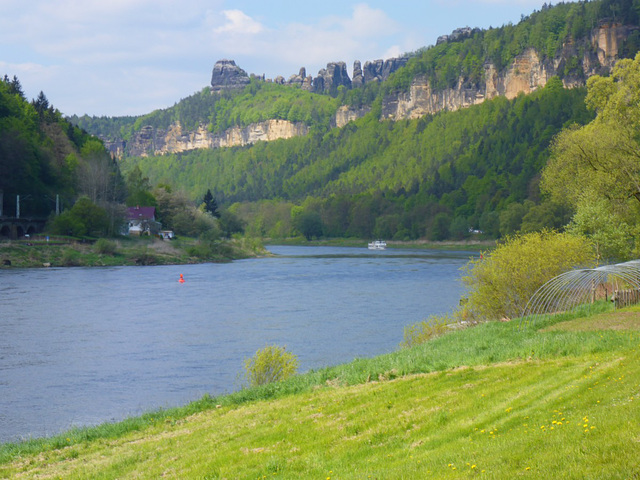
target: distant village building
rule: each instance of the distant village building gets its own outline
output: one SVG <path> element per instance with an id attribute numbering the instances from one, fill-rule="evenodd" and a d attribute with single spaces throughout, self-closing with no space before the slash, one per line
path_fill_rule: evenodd
<path id="1" fill-rule="evenodd" d="M 137 236 L 146 235 L 155 235 L 159 234 L 161 228 L 161 224 L 155 220 L 155 207 L 143 207 L 138 206 L 134 207 L 128 207 L 127 211 L 128 215 L 128 234 Z"/>

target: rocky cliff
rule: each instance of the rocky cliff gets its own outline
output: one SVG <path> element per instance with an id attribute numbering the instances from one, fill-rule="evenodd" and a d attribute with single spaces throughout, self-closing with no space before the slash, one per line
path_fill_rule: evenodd
<path id="1" fill-rule="evenodd" d="M 619 49 L 623 42 L 636 27 L 617 24 L 605 24 L 593 30 L 589 38 L 581 44 L 567 43 L 557 57 L 544 59 L 533 49 L 528 49 L 516 57 L 510 66 L 502 71 L 498 71 L 493 64 L 487 62 L 484 66 L 483 82 L 470 86 L 466 78 L 460 78 L 454 87 L 442 90 L 434 90 L 425 76 L 419 76 L 414 79 L 408 91 L 394 93 L 383 99 L 382 118 L 395 120 L 416 118 L 444 110 L 452 111 L 470 106 L 498 96 L 504 96 L 510 99 L 521 93 L 528 94 L 544 86 L 551 77 L 558 75 L 563 79 L 563 84 L 568 88 L 584 86 L 588 77 L 598 74 L 607 74 L 618 58 Z M 358 114 L 352 113 L 351 118 L 357 118 Z M 572 69 L 570 65 L 579 65 Z M 449 40 L 442 38 L 440 42 Z M 458 34 L 468 34 L 465 31 Z"/>
<path id="2" fill-rule="evenodd" d="M 197 149 L 229 147 L 253 144 L 259 141 L 270 141 L 278 139 L 285 139 L 308 134 L 308 129 L 307 125 L 281 120 L 270 120 L 245 127 L 233 127 L 220 134 L 212 134 L 203 124 L 194 131 L 185 131 L 180 124 L 173 124 L 167 129 L 156 129 L 150 126 L 143 127 L 125 144 L 107 145 L 113 153 L 119 156 L 126 152 L 128 156 L 146 156 L 180 152 Z"/>
<path id="3" fill-rule="evenodd" d="M 242 88 L 250 82 L 250 79 L 246 72 L 235 64 L 236 61 L 224 59 L 218 61 L 214 66 L 212 73 L 211 86 L 213 92 L 218 92 L 226 90 Z"/>

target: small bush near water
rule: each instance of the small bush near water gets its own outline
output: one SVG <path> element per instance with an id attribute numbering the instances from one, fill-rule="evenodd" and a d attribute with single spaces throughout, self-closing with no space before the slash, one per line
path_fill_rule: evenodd
<path id="1" fill-rule="evenodd" d="M 99 238 L 96 242 L 94 246 L 96 252 L 100 254 L 107 255 L 115 255 L 117 252 L 117 244 L 113 241 L 103 238 Z"/>
<path id="2" fill-rule="evenodd" d="M 246 377 L 251 387 L 255 387 L 282 380 L 285 380 L 295 375 L 297 371 L 299 363 L 297 357 L 293 354 L 286 351 L 286 347 L 273 346 L 269 346 L 257 351 L 253 357 L 245 361 L 245 369 Z"/>

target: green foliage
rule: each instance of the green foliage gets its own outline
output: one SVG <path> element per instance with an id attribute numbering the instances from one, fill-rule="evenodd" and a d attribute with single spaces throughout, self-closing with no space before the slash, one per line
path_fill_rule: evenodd
<path id="1" fill-rule="evenodd" d="M 105 238 L 100 238 L 95 242 L 94 247 L 95 251 L 100 254 L 105 255 L 115 255 L 117 252 L 117 244 L 113 241 L 109 240 Z"/>
<path id="2" fill-rule="evenodd" d="M 637 134 L 640 123 L 640 54 L 633 60 L 628 59 L 618 62 L 608 78 L 596 76 L 589 79 L 586 102 L 597 114 L 596 118 L 585 126 L 566 129 L 554 141 L 551 158 L 543 172 L 541 186 L 557 202 L 566 205 L 576 212 L 571 226 L 572 230 L 589 236 L 597 244 L 599 253 L 605 259 L 627 259 L 633 256 L 633 247 L 639 237 L 639 231 L 634 227 L 640 219 L 640 142 Z"/>
<path id="3" fill-rule="evenodd" d="M 299 362 L 296 355 L 286 351 L 286 347 L 280 347 L 275 345 L 271 345 L 257 351 L 253 357 L 245 361 L 245 372 L 247 381 L 251 387 L 259 386 L 287 379 L 295 375 L 297 371 Z"/>
<path id="4" fill-rule="evenodd" d="M 583 237 L 547 231 L 543 231 L 518 236 L 508 237 L 491 252 L 471 261 L 464 269 L 463 281 L 469 290 L 464 308 L 466 317 L 478 321 L 516 318 L 521 314 L 531 296 L 546 282 L 556 276 L 577 267 L 590 267 L 595 265 L 595 254 L 592 243 Z"/>
<path id="5" fill-rule="evenodd" d="M 217 223 L 215 218 L 208 213 L 196 208 L 183 192 L 179 191 L 170 191 L 164 188 L 156 188 L 153 193 L 157 203 L 156 213 L 158 218 L 162 223 L 165 228 L 173 230 L 176 234 L 196 237 L 210 230 L 217 230 Z"/>
<path id="6" fill-rule="evenodd" d="M 126 179 L 126 186 L 128 194 L 126 201 L 126 206 L 156 206 L 157 204 L 155 198 L 151 192 L 152 188 L 148 178 L 144 177 L 139 167 L 137 165 L 128 172 Z"/>
<path id="7" fill-rule="evenodd" d="M 214 217 L 219 218 L 220 214 L 217 203 L 210 190 L 208 188 L 203 200 L 204 209 Z"/>
<path id="8" fill-rule="evenodd" d="M 451 326 L 457 324 L 458 320 L 452 315 L 446 315 L 442 316 L 432 316 L 426 320 L 420 322 L 404 328 L 404 338 L 401 346 L 405 348 L 409 348 L 429 341 L 451 331 Z"/>
<path id="9" fill-rule="evenodd" d="M 575 214 L 567 228 L 567 232 L 588 237 L 595 244 L 598 261 L 602 263 L 610 263 L 628 260 L 635 258 L 635 239 L 640 236 L 637 225 L 631 225 L 617 212 L 611 209 L 610 203 L 601 198 L 591 198 L 584 196 L 584 203 L 580 203 Z"/>
<path id="10" fill-rule="evenodd" d="M 108 235 L 110 226 L 109 215 L 105 209 L 96 205 L 87 197 L 84 196 L 79 198 L 72 208 L 55 217 L 50 225 L 50 231 L 54 234 L 75 236 L 78 237 L 88 236 L 95 237 Z"/>
<path id="11" fill-rule="evenodd" d="M 306 211 L 299 207 L 295 207 L 300 209 L 300 211 L 292 210 L 292 226 L 308 240 L 322 236 L 323 231 L 322 226 L 322 221 L 319 213 L 314 211 Z"/>

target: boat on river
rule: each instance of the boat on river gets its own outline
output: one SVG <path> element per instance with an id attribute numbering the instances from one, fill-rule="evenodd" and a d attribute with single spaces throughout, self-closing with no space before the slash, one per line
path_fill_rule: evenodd
<path id="1" fill-rule="evenodd" d="M 368 249 L 373 250 L 385 250 L 387 246 L 386 242 L 381 240 L 376 240 L 376 241 L 368 243 Z"/>

